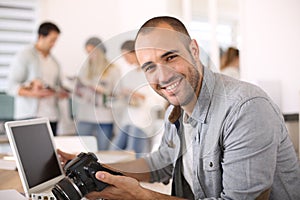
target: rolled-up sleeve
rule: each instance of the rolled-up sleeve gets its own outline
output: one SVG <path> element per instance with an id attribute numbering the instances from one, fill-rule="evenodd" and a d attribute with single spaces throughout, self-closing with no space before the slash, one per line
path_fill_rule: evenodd
<path id="1" fill-rule="evenodd" d="M 11 64 L 10 63 L 10 68 L 8 78 L 8 86 L 6 91 L 9 95 L 16 96 L 18 93 L 19 89 L 21 86 L 26 80 L 27 67 L 26 66 L 27 62 L 26 55 L 19 53 L 14 58 Z"/>
<path id="2" fill-rule="evenodd" d="M 167 181 L 172 177 L 174 165 L 176 157 L 176 155 L 179 151 L 180 145 L 179 139 L 177 136 L 176 126 L 167 121 L 167 117 L 165 119 L 164 129 L 165 131 L 160 145 L 158 151 L 154 152 L 147 157 L 145 159 L 150 169 L 151 175 L 151 182 L 163 182 Z M 167 111 L 166 117 L 167 115 L 168 117 L 169 112 Z"/>

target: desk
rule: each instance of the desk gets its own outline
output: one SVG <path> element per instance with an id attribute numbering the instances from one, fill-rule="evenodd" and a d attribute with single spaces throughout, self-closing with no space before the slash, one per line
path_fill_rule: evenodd
<path id="1" fill-rule="evenodd" d="M 20 192 L 22 193 L 24 192 L 20 178 L 17 170 L 8 170 L 0 169 L 0 190 L 9 189 L 15 189 Z M 116 162 L 121 161 L 125 161 L 134 160 L 136 155 L 132 152 L 128 151 L 100 151 L 96 153 L 96 154 L 98 158 L 101 162 L 108 163 Z M 4 154 L 0 154 L 0 159 L 1 159 L 5 156 Z"/>
<path id="2" fill-rule="evenodd" d="M 19 176 L 18 172 L 15 170 L 4 170 L 0 169 L 0 190 L 15 189 L 19 192 L 22 193 L 24 192 Z"/>
<path id="3" fill-rule="evenodd" d="M 0 169 L 0 190 L 15 189 L 19 192 L 23 193 L 24 191 L 22 187 L 22 186 L 18 172 L 15 170 L 4 170 Z M 112 157 L 114 161 L 117 161 L 117 159 L 118 155 L 122 155 L 118 158 L 120 159 L 119 161 L 126 161 L 135 159 L 135 157 L 133 153 L 124 151 L 120 152 L 114 151 L 111 152 L 107 151 L 103 151 L 95 153 L 97 154 L 95 155 L 100 156 L 100 161 L 102 156 L 104 162 L 109 157 L 111 162 Z M 163 185 L 162 183 L 141 183 L 142 186 L 149 189 L 166 194 L 170 194 L 171 192 L 171 184 L 167 185 Z M 0 158 L 4 157 L 0 154 Z"/>
<path id="4" fill-rule="evenodd" d="M 24 192 L 23 189 L 20 178 L 19 177 L 18 171 L 14 170 L 6 170 L 0 169 L 0 190 L 12 189 L 16 189 L 17 191 L 22 193 Z M 1 159 L 6 155 L 1 154 L 0 155 L 0 159 Z"/>

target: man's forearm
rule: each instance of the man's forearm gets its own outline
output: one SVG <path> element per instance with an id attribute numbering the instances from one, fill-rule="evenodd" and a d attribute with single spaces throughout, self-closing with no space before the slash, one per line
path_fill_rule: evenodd
<path id="1" fill-rule="evenodd" d="M 18 95 L 28 97 L 33 97 L 34 96 L 31 91 L 31 90 L 25 87 L 20 87 L 18 93 Z"/>
<path id="2" fill-rule="evenodd" d="M 145 160 L 146 159 L 141 158 L 133 161 L 119 163 L 109 164 L 104 164 L 104 166 L 112 170 L 120 172 L 127 176 L 137 179 L 139 181 L 149 182 L 150 180 L 150 170 Z"/>
<path id="3" fill-rule="evenodd" d="M 150 190 L 147 189 L 147 192 L 144 192 L 141 199 L 145 199 L 146 200 L 151 199 L 155 199 L 159 200 L 157 199 L 172 200 L 183 200 L 183 198 L 181 198 L 177 197 L 164 194 L 160 193 Z"/>

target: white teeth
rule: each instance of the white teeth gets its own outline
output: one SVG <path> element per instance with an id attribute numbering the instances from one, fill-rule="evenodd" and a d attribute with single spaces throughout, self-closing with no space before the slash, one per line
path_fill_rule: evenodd
<path id="1" fill-rule="evenodd" d="M 171 85 L 166 87 L 166 90 L 169 91 L 173 90 L 179 83 L 180 82 L 177 82 Z"/>

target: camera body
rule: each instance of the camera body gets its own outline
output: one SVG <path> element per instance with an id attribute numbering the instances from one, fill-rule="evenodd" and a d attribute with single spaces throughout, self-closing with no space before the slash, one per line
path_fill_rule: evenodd
<path id="1" fill-rule="evenodd" d="M 106 171 L 112 174 L 117 175 L 122 175 L 121 173 L 113 171 L 104 167 L 96 161 L 98 160 L 95 154 L 90 152 L 88 153 L 81 153 L 75 158 L 67 163 L 64 168 L 66 173 L 66 177 L 60 180 L 54 187 L 52 191 L 57 200 L 79 200 L 87 194 L 93 191 L 101 191 L 109 185 L 96 179 L 95 175 L 97 171 Z"/>

